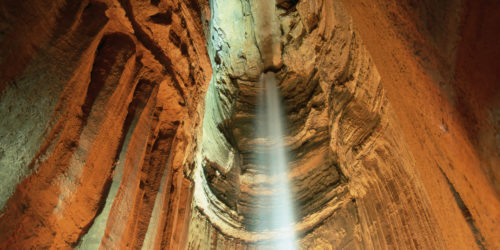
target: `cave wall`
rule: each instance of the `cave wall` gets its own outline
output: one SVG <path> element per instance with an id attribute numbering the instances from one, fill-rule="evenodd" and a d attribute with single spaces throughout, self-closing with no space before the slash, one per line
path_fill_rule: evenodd
<path id="1" fill-rule="evenodd" d="M 499 56 L 500 50 L 494 41 L 498 39 L 498 33 L 494 31 L 500 19 L 497 14 L 500 6 L 496 1 L 449 1 L 343 1 L 367 47 L 382 77 L 382 82 L 412 153 L 417 162 L 416 167 L 428 192 L 433 212 L 436 216 L 448 247 L 456 249 L 467 247 L 474 248 L 499 248 L 498 225 L 500 221 L 498 191 L 499 144 L 498 140 L 499 118 L 498 64 L 492 61 Z"/>
<path id="2" fill-rule="evenodd" d="M 475 201 L 486 213 L 472 215 L 452 179 L 439 164 L 443 158 L 460 157 L 453 160 L 464 166 L 471 163 L 480 171 L 479 158 L 474 162 L 460 162 L 463 158 L 479 156 L 467 148 L 467 138 L 447 135 L 453 130 L 447 120 L 432 113 L 434 109 L 444 109 L 447 104 L 427 104 L 437 95 L 445 95 L 439 91 L 427 97 L 425 78 L 409 72 L 409 68 L 423 66 L 401 61 L 401 53 L 391 52 L 392 41 L 383 40 L 373 27 L 365 27 L 380 40 L 367 40 L 379 46 L 375 57 L 384 52 L 384 58 L 390 57 L 390 66 L 372 59 L 370 45 L 365 46 L 363 32 L 358 32 L 356 15 L 350 16 L 352 9 L 359 11 L 354 2 L 345 5 L 339 1 L 317 1 L 283 1 L 275 10 L 277 31 L 281 41 L 281 61 L 275 69 L 287 111 L 289 130 L 287 146 L 297 157 L 291 164 L 291 177 L 297 206 L 301 212 L 296 227 L 300 235 L 299 246 L 305 248 L 323 247 L 354 248 L 474 249 L 496 246 L 497 239 L 485 231 L 496 232 L 491 226 L 498 224 L 497 199 L 481 171 L 474 178 L 484 178 L 476 188 L 486 196 L 484 201 Z M 214 52 L 211 56 L 214 75 L 207 95 L 203 137 L 197 164 L 199 171 L 187 248 L 194 249 L 206 246 L 217 249 L 254 248 L 267 245 L 271 232 L 261 233 L 249 231 L 245 221 L 248 204 L 236 200 L 248 201 L 251 197 L 252 166 L 247 162 L 252 129 L 248 124 L 255 116 L 255 96 L 259 73 L 267 69 L 265 59 L 258 51 L 262 51 L 257 32 L 251 23 L 262 16 L 250 6 L 258 5 L 259 1 L 212 1 L 211 34 L 207 42 Z M 420 9 L 411 18 L 418 20 L 419 15 L 436 15 L 419 29 L 433 28 L 432 35 L 441 37 L 425 37 L 418 41 L 432 41 L 444 60 L 452 61 L 457 35 L 452 32 L 458 28 L 458 16 L 444 14 L 459 10 L 461 5 L 428 4 L 424 6 L 439 9 L 439 14 Z M 414 88 L 411 96 L 403 90 L 395 101 L 390 91 L 396 91 L 392 75 L 400 76 Z M 454 148 L 453 155 L 444 153 L 447 148 L 436 147 L 443 136 L 453 140 L 447 145 Z M 441 68 L 430 68 L 428 74 L 436 74 L 445 69 L 445 62 L 432 62 Z M 447 16 L 442 27 L 431 26 L 433 20 Z M 435 131 L 419 128 L 436 120 Z M 407 118 L 417 107 L 422 108 L 419 116 Z M 397 39 L 413 39 L 412 34 L 401 34 Z M 404 106 L 398 101 L 403 100 L 412 107 Z M 375 4 L 359 3 L 367 8 Z M 340 179 L 331 181 L 336 172 Z M 400 23 L 391 23 L 391 27 L 399 27 Z M 488 220 L 479 222 L 474 216 Z M 493 202 L 486 205 L 486 199 Z M 234 17 L 242 22 L 234 22 Z"/>
<path id="3" fill-rule="evenodd" d="M 182 241 L 193 183 L 186 177 L 192 161 L 198 130 L 203 114 L 203 99 L 211 74 L 203 31 L 202 17 L 207 9 L 206 3 L 194 1 L 60 1 L 1 1 L 0 6 L 1 51 L 0 94 L 0 174 L 2 181 L 0 193 L 0 249 L 52 248 L 136 248 L 142 246 L 162 248 L 176 248 Z"/>
<path id="4" fill-rule="evenodd" d="M 170 0 L 91 0 L 23 1 L 7 0 L 0 2 L 0 130 L 0 249 L 51 248 L 113 249 L 117 248 L 192 249 L 252 249 L 269 246 L 278 234 L 251 231 L 251 214 L 255 204 L 257 166 L 252 165 L 252 120 L 255 116 L 257 85 L 262 71 L 274 71 L 279 82 L 287 115 L 287 146 L 292 155 L 290 177 L 299 214 L 296 227 L 301 248 L 499 249 L 499 116 L 498 31 L 500 3 L 488 0 L 405 1 L 353 0 L 268 1 L 264 0 Z"/>

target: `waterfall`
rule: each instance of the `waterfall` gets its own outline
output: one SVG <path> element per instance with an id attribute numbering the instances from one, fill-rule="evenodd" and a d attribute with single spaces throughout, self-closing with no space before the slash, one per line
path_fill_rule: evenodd
<path id="1" fill-rule="evenodd" d="M 294 226 L 295 222 L 294 215 L 294 205 L 292 201 L 289 177 L 288 176 L 288 160 L 283 137 L 284 137 L 285 119 L 280 96 L 275 77 L 274 72 L 269 72 L 261 75 L 259 83 L 259 90 L 256 122 L 257 126 L 257 137 L 263 140 L 256 150 L 256 154 L 257 164 L 264 167 L 264 173 L 269 179 L 270 184 L 268 187 L 270 192 L 265 197 L 261 199 L 262 207 L 258 213 L 259 220 L 263 224 L 258 226 L 261 229 L 266 229 L 278 232 L 280 237 L 272 243 L 274 248 L 281 249 L 296 249 L 296 240 Z"/>

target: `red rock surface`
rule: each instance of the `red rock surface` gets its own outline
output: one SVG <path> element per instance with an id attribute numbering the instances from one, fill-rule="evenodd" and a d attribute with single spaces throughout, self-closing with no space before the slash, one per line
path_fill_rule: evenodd
<path id="1" fill-rule="evenodd" d="M 457 1 L 442 3 L 431 1 L 419 5 L 410 1 L 392 1 L 385 3 L 378 1 L 344 1 L 379 70 L 390 101 L 396 112 L 417 164 L 418 170 L 425 185 L 448 247 L 452 249 L 485 247 L 494 249 L 500 246 L 498 226 L 500 219 L 498 187 L 498 173 L 500 162 L 498 155 L 498 110 L 499 104 L 498 65 L 493 62 L 500 50 L 495 41 L 498 33 L 493 31 L 500 20 L 498 14 L 499 4 L 489 1 L 464 1 L 463 6 Z"/>
<path id="2" fill-rule="evenodd" d="M 211 73 L 204 40 L 199 5 L 194 1 L 187 3 L 180 1 L 159 3 L 120 1 L 57 1 L 53 2 L 27 1 L 5 1 L 0 4 L 2 11 L 2 48 L 1 65 L 1 102 L 10 103 L 17 90 L 26 92 L 25 102 L 32 110 L 1 109 L 3 113 L 31 112 L 24 122 L 32 136 L 19 149 L 32 147 L 39 149 L 24 154 L 26 172 L 3 208 L 0 220 L 0 249 L 53 248 L 75 248 L 88 231 L 106 203 L 116 165 L 123 159 L 125 167 L 119 193 L 112 206 L 119 208 L 124 202 L 129 208 L 111 210 L 101 247 L 138 247 L 143 243 L 163 173 L 168 171 L 165 189 L 173 191 L 167 200 L 177 203 L 169 213 L 160 216 L 153 245 L 167 247 L 180 244 L 169 240 L 183 237 L 176 232 L 182 224 L 165 218 L 186 218 L 181 208 L 189 205 L 190 184 L 183 170 L 188 168 L 195 145 L 197 126 L 202 116 L 204 95 Z M 156 24 L 152 15 L 170 12 L 170 23 Z M 18 123 L 19 116 L 4 117 L 5 122 Z M 49 101 L 49 105 L 37 107 L 37 103 Z M 131 141 L 124 141 L 128 132 L 131 136 Z M 126 157 L 119 159 L 120 152 L 126 152 Z M 3 162 L 2 169 L 13 162 Z M 2 126 L 2 134 L 9 132 Z M 164 33 L 172 35 L 165 40 Z"/>

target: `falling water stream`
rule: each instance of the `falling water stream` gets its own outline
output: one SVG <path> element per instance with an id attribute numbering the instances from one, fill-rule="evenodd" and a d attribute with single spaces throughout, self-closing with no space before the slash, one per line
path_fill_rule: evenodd
<path id="1" fill-rule="evenodd" d="M 257 112 L 257 137 L 264 139 L 256 151 L 256 158 L 259 165 L 264 166 L 264 173 L 269 179 L 270 183 L 269 187 L 270 193 L 260 200 L 264 206 L 257 212 L 262 225 L 258 225 L 262 229 L 267 229 L 278 232 L 280 237 L 272 243 L 273 247 L 277 249 L 296 249 L 296 240 L 294 226 L 295 222 L 294 215 L 294 205 L 292 201 L 290 184 L 288 176 L 289 175 L 287 154 L 284 143 L 284 115 L 279 90 L 277 86 L 275 75 L 272 71 L 261 75 L 259 82 L 259 90 Z"/>

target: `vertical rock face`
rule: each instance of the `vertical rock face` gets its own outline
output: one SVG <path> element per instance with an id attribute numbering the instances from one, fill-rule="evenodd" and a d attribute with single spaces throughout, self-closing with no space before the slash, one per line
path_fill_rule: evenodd
<path id="1" fill-rule="evenodd" d="M 500 20 L 497 14 L 500 7 L 497 1 L 425 1 L 416 5 L 411 1 L 343 1 L 368 48 L 381 75 L 384 87 L 397 116 L 404 135 L 417 162 L 416 168 L 420 174 L 448 248 L 496 248 L 500 246 L 498 226 L 500 219 L 498 183 L 499 150 L 498 133 L 499 129 L 498 116 L 500 95 L 498 88 L 498 66 L 490 62 L 500 54 L 500 47 L 492 42 L 498 35 L 493 28 Z"/>
<path id="2" fill-rule="evenodd" d="M 285 146 L 290 157 L 288 174 L 294 206 L 297 243 L 300 249 L 493 249 L 500 248 L 499 151 L 499 77 L 496 60 L 500 55 L 496 30 L 500 5 L 492 1 L 452 0 L 447 1 L 311 0 L 145 0 L 25 1 L 5 0 L 0 5 L 0 249 L 52 248 L 111 249 L 245 249 L 268 248 L 283 237 L 278 230 L 258 230 L 263 219 L 255 216 L 257 209 L 278 210 L 259 199 L 273 196 L 263 192 L 274 180 L 255 160 L 255 148 L 265 147 L 265 138 L 257 138 L 256 122 L 260 74 L 274 71 L 286 113 Z"/>
<path id="3" fill-rule="evenodd" d="M 297 213 L 296 229 L 300 235 L 299 246 L 303 248 L 405 248 L 426 249 L 495 247 L 499 242 L 493 235 L 499 231 L 492 228 L 499 224 L 498 197 L 494 195 L 494 176 L 490 176 L 492 150 L 480 164 L 481 153 L 474 152 L 464 131 L 459 131 L 445 114 L 459 117 L 460 106 L 449 106 L 449 102 L 467 101 L 463 98 L 449 95 L 449 89 L 460 85 L 452 81 L 455 46 L 459 41 L 461 11 L 469 11 L 458 2 L 436 3 L 426 2 L 419 9 L 410 2 L 394 3 L 394 10 L 380 4 L 380 11 L 373 14 L 371 23 L 362 11 L 352 20 L 348 10 L 355 12 L 373 5 L 378 7 L 366 12 L 370 14 L 379 8 L 377 1 L 350 1 L 345 8 L 340 1 L 318 1 L 278 1 L 274 16 L 279 17 L 268 25 L 280 27 L 270 35 L 280 37 L 281 64 L 276 69 L 288 120 L 287 148 L 292 156 L 290 173 Z M 271 185 L 262 180 L 262 170 L 254 164 L 253 151 L 260 140 L 255 138 L 255 121 L 258 73 L 269 69 L 259 38 L 259 18 L 264 19 L 267 14 L 256 11 L 259 1 L 212 1 L 211 34 L 207 42 L 212 53 L 213 78 L 207 95 L 203 137 L 197 165 L 198 171 L 188 247 L 195 248 L 209 245 L 213 248 L 269 247 L 274 231 L 254 232 L 252 215 L 260 205 L 257 198 L 260 186 Z M 375 22 L 387 38 L 379 38 L 389 45 L 370 39 L 366 48 L 362 32 L 357 31 L 357 21 L 364 28 Z M 403 52 L 408 49 L 392 47 L 410 41 L 418 47 L 410 61 Z M 407 18 L 402 23 L 415 29 L 394 34 L 400 27 L 399 18 Z M 463 177 L 478 180 L 478 186 L 462 184 Z M 416 116 L 415 109 L 422 111 L 425 106 L 432 117 Z M 484 214 L 471 215 L 469 207 L 480 206 Z M 478 197 L 466 197 L 467 189 L 482 192 Z M 445 171 L 456 166 L 462 169 L 452 177 Z M 395 87 L 401 81 L 410 81 L 409 86 Z M 380 59 L 378 48 L 389 48 Z M 390 18 L 388 27 L 377 22 L 385 21 L 386 15 Z M 368 35 L 380 36 L 372 26 Z M 433 82 L 437 79 L 448 79 L 449 83 Z M 369 49 L 376 49 L 374 62 Z M 419 80 L 416 71 L 426 71 Z M 400 88 L 400 97 L 390 92 Z M 441 96 L 458 99 L 435 99 Z M 493 181 L 489 185 L 484 173 Z M 472 170 L 464 170 L 465 165 L 470 165 Z M 483 129 L 492 135 L 497 132 Z M 428 100 L 437 104 L 429 106 Z M 493 89 L 491 95 L 499 95 Z M 428 53 L 437 53 L 435 58 Z M 453 240 L 453 235 L 462 239 Z"/>
<path id="4" fill-rule="evenodd" d="M 276 22 L 282 33 L 282 66 L 277 73 L 288 119 L 287 148 L 292 156 L 290 177 L 297 214 L 296 228 L 301 236 L 299 243 L 301 248 L 327 247 L 342 248 L 378 248 L 389 247 L 444 248 L 443 240 L 430 207 L 429 201 L 415 168 L 415 162 L 402 135 L 391 106 L 384 93 L 379 74 L 343 6 L 339 1 L 303 1 L 286 9 L 277 7 L 275 15 L 280 17 Z M 226 21 L 227 10 L 218 14 L 220 2 L 214 1 L 210 45 L 221 44 L 220 53 L 213 56 L 214 74 L 210 89 L 227 89 L 227 91 L 208 91 L 203 142 L 198 163 L 199 177 L 194 179 L 200 184 L 195 192 L 195 205 L 190 230 L 189 248 L 211 245 L 218 248 L 237 248 L 241 245 L 257 246 L 266 245 L 272 232 L 252 232 L 252 214 L 259 205 L 258 194 L 262 172 L 252 161 L 252 145 L 258 144 L 252 124 L 255 116 L 258 74 L 247 73 L 235 76 L 239 58 L 264 64 L 265 58 L 251 53 L 253 47 L 259 48 L 260 43 L 251 37 L 259 31 L 251 29 L 258 26 L 236 24 Z M 217 35 L 219 30 L 227 30 L 226 25 L 249 36 L 238 44 L 233 44 L 226 37 Z M 230 8 L 236 16 L 260 18 L 259 13 L 250 8 L 239 8 L 246 3 L 235 0 Z M 231 57 L 238 51 L 248 52 L 241 57 Z M 231 5 L 224 1 L 224 7 Z"/>
<path id="5" fill-rule="evenodd" d="M 85 249 L 108 248 L 135 248 L 145 245 L 160 248 L 176 248 L 183 236 L 184 221 L 187 215 L 192 184 L 187 178 L 196 145 L 197 128 L 203 114 L 203 97 L 211 74 L 201 20 L 206 4 L 190 1 L 77 1 L 3 1 L 0 5 L 1 13 L 0 94 L 0 166 L 1 184 L 0 248 L 8 249 L 81 247 Z"/>

